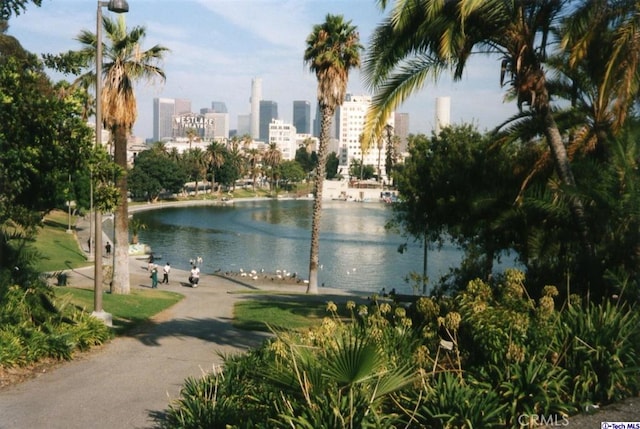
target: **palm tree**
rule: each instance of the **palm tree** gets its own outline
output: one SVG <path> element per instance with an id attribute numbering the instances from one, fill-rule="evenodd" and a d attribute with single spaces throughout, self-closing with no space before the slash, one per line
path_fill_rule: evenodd
<path id="1" fill-rule="evenodd" d="M 278 148 L 276 143 L 270 143 L 268 147 L 263 156 L 263 160 L 266 165 L 270 167 L 272 188 L 275 186 L 275 177 L 277 168 L 280 164 L 282 160 L 282 152 Z"/>
<path id="2" fill-rule="evenodd" d="M 206 153 L 199 148 L 187 150 L 183 155 L 183 158 L 185 165 L 190 177 L 195 183 L 195 195 L 198 195 L 199 182 L 206 174 L 207 164 L 208 166 Z"/>
<path id="3" fill-rule="evenodd" d="M 199 135 L 196 129 L 194 128 L 188 128 L 185 132 L 189 142 L 189 150 L 193 149 L 192 148 L 192 142 L 199 139 Z"/>
<path id="4" fill-rule="evenodd" d="M 552 112 L 544 67 L 551 29 L 568 10 L 567 2 L 554 0 L 525 1 L 521 0 L 506 1 L 500 0 L 461 0 L 444 2 L 440 0 L 407 0 L 401 2 L 375 31 L 365 65 L 366 82 L 375 92 L 367 120 L 367 132 L 379 137 L 390 113 L 414 92 L 421 88 L 428 76 L 436 79 L 443 71 L 451 71 L 455 80 L 462 78 L 468 58 L 475 53 L 496 54 L 502 58 L 500 77 L 502 84 L 508 84 L 512 95 L 516 97 L 519 106 L 528 105 L 546 139 L 557 174 L 567 189 L 575 189 L 576 185 L 569 158 L 558 126 Z M 582 200 L 570 190 L 568 200 L 584 245 L 586 255 L 591 256 L 592 250 Z M 380 6 L 384 9 L 389 1 L 379 0 Z"/>
<path id="5" fill-rule="evenodd" d="M 226 147 L 220 143 L 215 141 L 207 146 L 205 156 L 208 166 L 208 167 L 211 172 L 211 193 L 213 193 L 213 189 L 215 182 L 215 170 L 221 167 L 224 163 L 225 157 Z"/>
<path id="6" fill-rule="evenodd" d="M 125 172 L 127 168 L 127 138 L 136 119 L 137 113 L 136 99 L 133 89 L 134 82 L 141 79 L 150 80 L 157 78 L 164 80 L 165 75 L 162 69 L 157 65 L 163 58 L 168 49 L 158 44 L 145 51 L 142 50 L 141 45 L 146 35 L 146 29 L 142 26 L 133 27 L 128 33 L 123 15 L 120 15 L 116 21 L 105 15 L 103 21 L 107 43 L 103 49 L 104 57 L 103 71 L 104 77 L 102 100 L 104 123 L 110 130 L 115 143 L 114 160 Z M 114 256 L 115 260 L 112 291 L 117 294 L 126 294 L 130 293 L 129 272 L 129 263 L 127 183 L 126 173 L 118 177 L 116 184 L 119 190 L 120 200 L 115 212 Z M 84 29 L 76 39 L 85 47 L 79 52 L 88 62 L 96 58 L 97 36 Z M 90 79 L 96 81 L 95 72 L 90 72 L 78 78 L 78 81 Z"/>
<path id="7" fill-rule="evenodd" d="M 252 179 L 252 187 L 254 193 L 255 191 L 255 184 L 258 172 L 259 172 L 260 152 L 257 148 L 250 148 L 245 151 L 247 156 L 249 172 L 250 172 Z"/>
<path id="8" fill-rule="evenodd" d="M 344 102 L 350 69 L 360 66 L 360 53 L 363 48 L 359 40 L 359 34 L 356 27 L 339 15 L 328 14 L 323 24 L 314 26 L 311 34 L 307 37 L 304 55 L 304 62 L 309 65 L 310 71 L 315 73 L 318 82 L 317 93 L 318 102 L 321 112 L 321 129 L 318 152 L 318 161 L 314 186 L 314 192 L 310 253 L 308 293 L 318 294 L 319 240 L 319 232 L 321 216 L 323 183 L 325 174 L 329 136 L 331 121 L 337 107 Z"/>
<path id="9" fill-rule="evenodd" d="M 636 1 L 618 1 L 614 5 L 609 2 L 590 2 L 580 5 L 565 21 L 560 31 L 562 38 L 561 46 L 563 50 L 557 62 L 557 67 L 569 80 L 567 84 L 569 97 L 575 109 L 584 114 L 583 123 L 574 133 L 569 148 L 570 153 L 574 151 L 593 152 L 604 157 L 608 156 L 607 142 L 619 136 L 634 104 L 640 83 L 638 73 L 640 58 L 640 44 L 637 43 L 639 19 Z"/>

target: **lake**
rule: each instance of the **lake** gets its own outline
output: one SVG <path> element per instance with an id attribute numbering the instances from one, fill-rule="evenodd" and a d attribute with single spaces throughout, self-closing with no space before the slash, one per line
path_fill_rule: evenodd
<path id="1" fill-rule="evenodd" d="M 140 241 L 149 245 L 155 254 L 162 256 L 162 261 L 180 269 L 188 269 L 190 259 L 203 258 L 202 272 L 253 270 L 273 273 L 277 270 L 288 271 L 304 279 L 308 278 L 312 200 L 273 200 L 247 201 L 237 200 L 232 204 L 165 208 L 139 212 L 133 214 L 148 226 L 139 233 Z M 385 230 L 385 224 L 391 215 L 391 206 L 380 203 L 361 203 L 337 201 L 324 201 L 321 224 L 319 285 L 358 291 L 379 292 L 384 287 L 388 292 L 394 287 L 398 293 L 416 293 L 405 279 L 410 272 L 423 273 L 423 249 L 420 243 L 409 241 L 407 250 L 401 254 L 397 249 L 406 240 L 398 234 Z M 428 274 L 431 279 L 438 279 L 451 268 L 460 264 L 461 253 L 456 247 L 447 244 L 440 250 L 428 250 Z"/>

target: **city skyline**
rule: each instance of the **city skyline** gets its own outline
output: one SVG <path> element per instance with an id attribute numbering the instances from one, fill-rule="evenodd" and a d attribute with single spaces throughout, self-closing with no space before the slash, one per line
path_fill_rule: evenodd
<path id="1" fill-rule="evenodd" d="M 293 123 L 293 100 L 305 100 L 311 102 L 311 115 L 315 118 L 317 80 L 302 61 L 306 37 L 311 33 L 313 25 L 323 23 L 327 13 L 340 14 L 358 28 L 362 44 L 366 47 L 374 29 L 388 13 L 380 11 L 374 0 L 295 1 L 275 0 L 248 0 L 228 1 L 194 0 L 176 1 L 129 0 L 130 12 L 124 15 L 129 28 L 139 25 L 146 26 L 147 36 L 143 48 L 147 49 L 158 43 L 171 49 L 162 65 L 167 77 L 165 84 L 150 85 L 140 81 L 135 88 L 138 105 L 138 120 L 134 126 L 134 135 L 143 138 L 153 137 L 153 98 L 189 99 L 194 113 L 210 106 L 213 99 L 227 104 L 231 129 L 241 128 L 237 122 L 250 113 L 251 83 L 254 78 L 261 78 L 262 90 L 261 99 L 274 101 L 279 107 L 279 118 Z M 468 70 L 461 82 L 453 83 L 444 75 L 437 84 L 430 82 L 395 111 L 410 114 L 410 133 L 430 133 L 435 126 L 435 99 L 442 96 L 451 97 L 451 123 L 471 122 L 483 129 L 494 127 L 517 112 L 515 104 L 502 104 L 504 92 L 499 85 L 499 61 L 495 58 L 478 57 L 470 60 Z M 81 48 L 75 37 L 84 29 L 95 32 L 97 3 L 78 0 L 44 1 L 40 8 L 30 4 L 24 14 L 10 18 L 8 34 L 16 37 L 27 50 L 36 54 L 64 52 Z M 358 69 L 350 74 L 348 92 L 357 95 L 370 95 Z M 49 73 L 54 80 L 75 78 Z M 112 15 L 104 8 L 103 15 Z"/>

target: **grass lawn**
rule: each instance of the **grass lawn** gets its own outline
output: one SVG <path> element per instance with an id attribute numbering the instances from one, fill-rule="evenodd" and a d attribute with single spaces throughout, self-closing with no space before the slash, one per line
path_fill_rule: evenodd
<path id="1" fill-rule="evenodd" d="M 35 243 L 33 245 L 41 255 L 36 264 L 36 269 L 42 272 L 58 271 L 85 266 L 89 264 L 84 254 L 78 245 L 75 235 L 67 232 L 69 222 L 67 213 L 59 209 L 48 214 L 45 218 L 43 225 L 38 231 Z M 75 225 L 76 218 L 72 216 L 71 221 L 71 226 Z"/>
<path id="2" fill-rule="evenodd" d="M 131 290 L 129 295 L 121 295 L 103 294 L 103 307 L 106 312 L 112 314 L 114 326 L 118 334 L 125 333 L 147 321 L 151 317 L 170 307 L 184 298 L 184 296 L 175 292 L 154 290 Z M 92 311 L 94 304 L 94 293 L 92 289 L 68 288 L 55 288 L 56 294 L 56 302 L 57 306 L 74 305 L 88 312 Z"/>
<path id="3" fill-rule="evenodd" d="M 319 325 L 323 318 L 331 315 L 326 309 L 328 304 L 324 301 L 304 299 L 293 297 L 278 297 L 268 299 L 240 301 L 234 305 L 233 324 L 236 328 L 247 330 L 262 331 L 268 332 L 272 328 L 277 330 L 286 329 L 303 329 Z M 340 317 L 347 317 L 348 313 L 344 305 L 337 304 Z"/>

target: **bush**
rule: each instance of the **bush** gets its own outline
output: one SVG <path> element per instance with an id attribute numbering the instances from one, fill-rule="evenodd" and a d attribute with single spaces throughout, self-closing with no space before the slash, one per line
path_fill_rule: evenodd
<path id="1" fill-rule="evenodd" d="M 553 339 L 553 345 L 560 364 L 566 368 L 572 380 L 572 401 L 582 406 L 594 403 L 615 401 L 638 393 L 640 386 L 640 317 L 636 310 L 624 305 L 617 306 L 609 302 L 598 304 L 590 303 L 584 307 L 578 304 L 569 307 L 561 314 L 561 322 L 558 326 Z"/>

